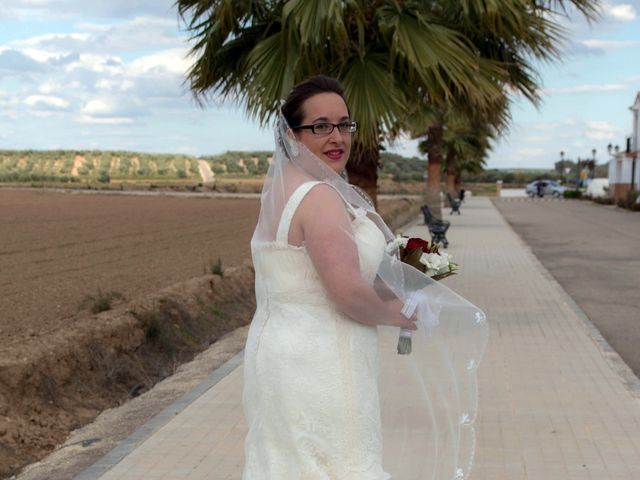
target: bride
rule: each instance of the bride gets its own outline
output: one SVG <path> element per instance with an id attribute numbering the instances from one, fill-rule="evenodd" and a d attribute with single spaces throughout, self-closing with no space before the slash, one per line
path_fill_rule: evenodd
<path id="1" fill-rule="evenodd" d="M 473 454 L 473 424 L 476 408 L 476 369 L 486 343 L 487 331 L 485 316 L 470 303 L 398 260 L 392 233 L 359 190 L 346 183 L 344 172 L 358 124 L 351 116 L 340 82 L 320 74 L 295 86 L 282 106 L 276 132 L 276 147 L 261 197 L 260 217 L 251 242 L 257 305 L 245 348 L 243 405 L 249 429 L 245 442 L 244 480 L 271 479 L 322 479 L 369 480 L 423 478 L 443 479 L 466 478 Z M 399 327 L 415 332 L 412 355 L 396 355 Z M 402 308 L 410 297 L 415 308 L 409 312 Z"/>

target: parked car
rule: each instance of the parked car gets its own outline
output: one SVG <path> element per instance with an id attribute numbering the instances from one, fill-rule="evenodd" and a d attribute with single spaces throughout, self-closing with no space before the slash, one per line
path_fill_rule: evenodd
<path id="1" fill-rule="evenodd" d="M 557 182 L 552 180 L 546 180 L 536 180 L 528 184 L 526 188 L 526 193 L 529 197 L 551 195 L 557 198 L 563 196 L 564 191 L 567 190 L 567 187 L 561 185 Z M 538 185 L 539 181 L 541 184 L 540 189 L 540 193 L 538 193 Z"/>

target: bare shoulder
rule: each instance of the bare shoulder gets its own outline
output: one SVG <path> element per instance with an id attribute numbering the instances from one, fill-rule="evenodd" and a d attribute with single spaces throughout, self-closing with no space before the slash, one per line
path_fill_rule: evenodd
<path id="1" fill-rule="evenodd" d="M 305 210 L 316 211 L 320 208 L 331 210 L 340 207 L 344 210 L 344 203 L 340 195 L 335 188 L 328 184 L 324 183 L 320 183 L 312 187 L 305 197 L 302 201 L 300 206 Z"/>
<path id="2" fill-rule="evenodd" d="M 305 196 L 301 202 L 297 211 L 294 217 L 294 223 L 301 226 L 304 230 L 310 227 L 326 228 L 329 225 L 334 225 L 349 221 L 349 216 L 344 201 L 336 189 L 330 185 L 325 183 L 321 183 L 314 186 Z"/>

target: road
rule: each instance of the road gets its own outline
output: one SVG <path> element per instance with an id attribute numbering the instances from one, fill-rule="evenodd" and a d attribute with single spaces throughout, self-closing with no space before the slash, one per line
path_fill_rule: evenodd
<path id="1" fill-rule="evenodd" d="M 497 208 L 547 269 L 586 314 L 608 342 L 636 374 L 640 376 L 640 239 L 640 214 L 610 206 L 598 205 L 588 201 L 514 198 L 494 199 Z"/>

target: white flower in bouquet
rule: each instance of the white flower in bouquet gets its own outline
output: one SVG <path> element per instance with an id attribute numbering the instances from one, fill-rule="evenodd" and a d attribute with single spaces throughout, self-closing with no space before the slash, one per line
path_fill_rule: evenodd
<path id="1" fill-rule="evenodd" d="M 394 240 L 387 245 L 387 253 L 392 254 L 397 251 L 401 248 L 405 248 L 409 239 L 408 237 L 403 237 L 399 235 L 394 239 Z"/>
<path id="2" fill-rule="evenodd" d="M 443 252 L 438 253 L 424 253 L 420 259 L 420 261 L 426 268 L 425 274 L 431 277 L 438 274 L 448 273 L 450 271 L 451 255 Z"/>

